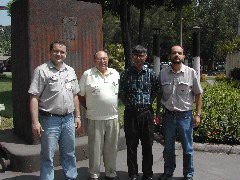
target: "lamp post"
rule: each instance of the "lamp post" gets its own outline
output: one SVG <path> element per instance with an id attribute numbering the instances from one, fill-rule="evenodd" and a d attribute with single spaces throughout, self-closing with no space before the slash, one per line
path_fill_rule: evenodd
<path id="1" fill-rule="evenodd" d="M 153 28 L 153 58 L 154 66 L 154 70 L 157 76 L 160 72 L 160 35 L 161 29 L 159 28 Z"/>
<path id="2" fill-rule="evenodd" d="M 200 81 L 200 27 L 196 26 L 194 26 L 193 29 L 193 53 L 192 51 L 193 55 L 193 59 L 192 63 L 193 67 L 197 73 L 198 78 Z"/>
<path id="3" fill-rule="evenodd" d="M 183 22 L 182 14 L 182 10 L 181 8 L 180 15 L 180 42 L 181 48 L 183 44 L 183 39 L 182 41 L 183 37 L 182 39 L 183 34 L 182 36 Z"/>

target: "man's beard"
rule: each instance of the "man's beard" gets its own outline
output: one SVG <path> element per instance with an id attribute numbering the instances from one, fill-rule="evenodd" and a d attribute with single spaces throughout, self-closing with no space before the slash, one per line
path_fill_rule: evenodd
<path id="1" fill-rule="evenodd" d="M 170 62 L 172 62 L 172 64 L 180 64 L 184 61 L 183 60 L 179 59 L 174 59 Z"/>
<path id="2" fill-rule="evenodd" d="M 181 64 L 183 62 L 181 61 L 173 61 L 172 64 Z"/>

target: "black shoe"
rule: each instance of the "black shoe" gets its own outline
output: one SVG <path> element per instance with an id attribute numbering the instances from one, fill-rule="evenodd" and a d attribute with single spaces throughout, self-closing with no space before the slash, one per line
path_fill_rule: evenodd
<path id="1" fill-rule="evenodd" d="M 152 180 L 153 179 L 152 176 L 145 176 L 143 175 L 141 180 Z"/>
<path id="2" fill-rule="evenodd" d="M 108 180 L 119 180 L 120 178 L 118 176 L 112 177 L 105 176 L 105 179 Z"/>
<path id="3" fill-rule="evenodd" d="M 130 180 L 138 180 L 138 176 L 136 175 L 132 175 L 131 177 L 130 175 Z"/>
<path id="4" fill-rule="evenodd" d="M 184 177 L 184 180 L 193 180 L 193 177 Z"/>
<path id="5" fill-rule="evenodd" d="M 159 180 L 167 180 L 171 179 L 172 175 L 165 174 L 161 175 L 158 179 Z"/>

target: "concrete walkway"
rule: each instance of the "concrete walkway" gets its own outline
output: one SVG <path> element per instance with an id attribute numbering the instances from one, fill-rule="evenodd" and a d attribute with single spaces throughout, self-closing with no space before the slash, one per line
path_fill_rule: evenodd
<path id="1" fill-rule="evenodd" d="M 205 151 L 201 151 L 200 145 L 195 144 L 195 149 L 196 149 L 194 158 L 195 172 L 195 178 L 193 179 L 200 180 L 236 180 L 240 179 L 240 162 L 239 145 L 237 151 L 235 149 L 235 154 L 227 154 L 228 150 L 228 146 L 213 146 L 216 148 L 208 148 L 213 152 L 207 152 L 205 147 Z M 157 177 L 163 173 L 163 159 L 162 155 L 163 147 L 161 144 L 155 142 L 153 146 L 153 152 L 154 162 L 153 166 L 154 176 L 154 180 L 157 180 Z M 26 173 L 6 171 L 5 173 L 0 173 L 0 179 L 9 180 L 34 180 L 39 178 L 39 172 L 30 173 Z M 121 180 L 126 180 L 128 179 L 126 159 L 126 150 L 121 150 L 123 151 L 119 151 L 117 159 L 117 165 L 118 175 Z M 182 152 L 178 146 L 176 152 L 177 166 L 174 175 L 172 179 L 178 180 L 182 179 Z M 80 180 L 86 180 L 88 177 L 88 160 L 78 161 L 78 169 L 79 175 L 77 179 Z M 56 172 L 55 179 L 60 180 L 64 179 L 60 166 L 55 168 Z M 140 176 L 141 176 L 141 146 L 139 146 L 138 153 L 138 160 Z M 104 180 L 104 168 L 105 167 L 101 166 L 101 176 Z"/>

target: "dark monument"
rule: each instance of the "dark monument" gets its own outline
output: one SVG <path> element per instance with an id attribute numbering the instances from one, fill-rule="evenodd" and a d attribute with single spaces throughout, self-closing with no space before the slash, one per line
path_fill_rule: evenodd
<path id="1" fill-rule="evenodd" d="M 34 144 L 38 142 L 32 137 L 31 120 L 29 110 L 29 97 L 28 90 L 30 83 L 32 74 L 34 69 L 45 61 L 49 59 L 49 45 L 53 40 L 62 39 L 66 41 L 67 43 L 68 54 L 66 62 L 68 64 L 74 68 L 79 78 L 84 71 L 92 65 L 93 54 L 98 50 L 102 49 L 102 13 L 101 4 L 72 0 L 17 0 L 12 7 L 12 41 L 13 79 L 13 114 L 14 130 L 15 134 L 23 139 L 30 144 Z"/>

